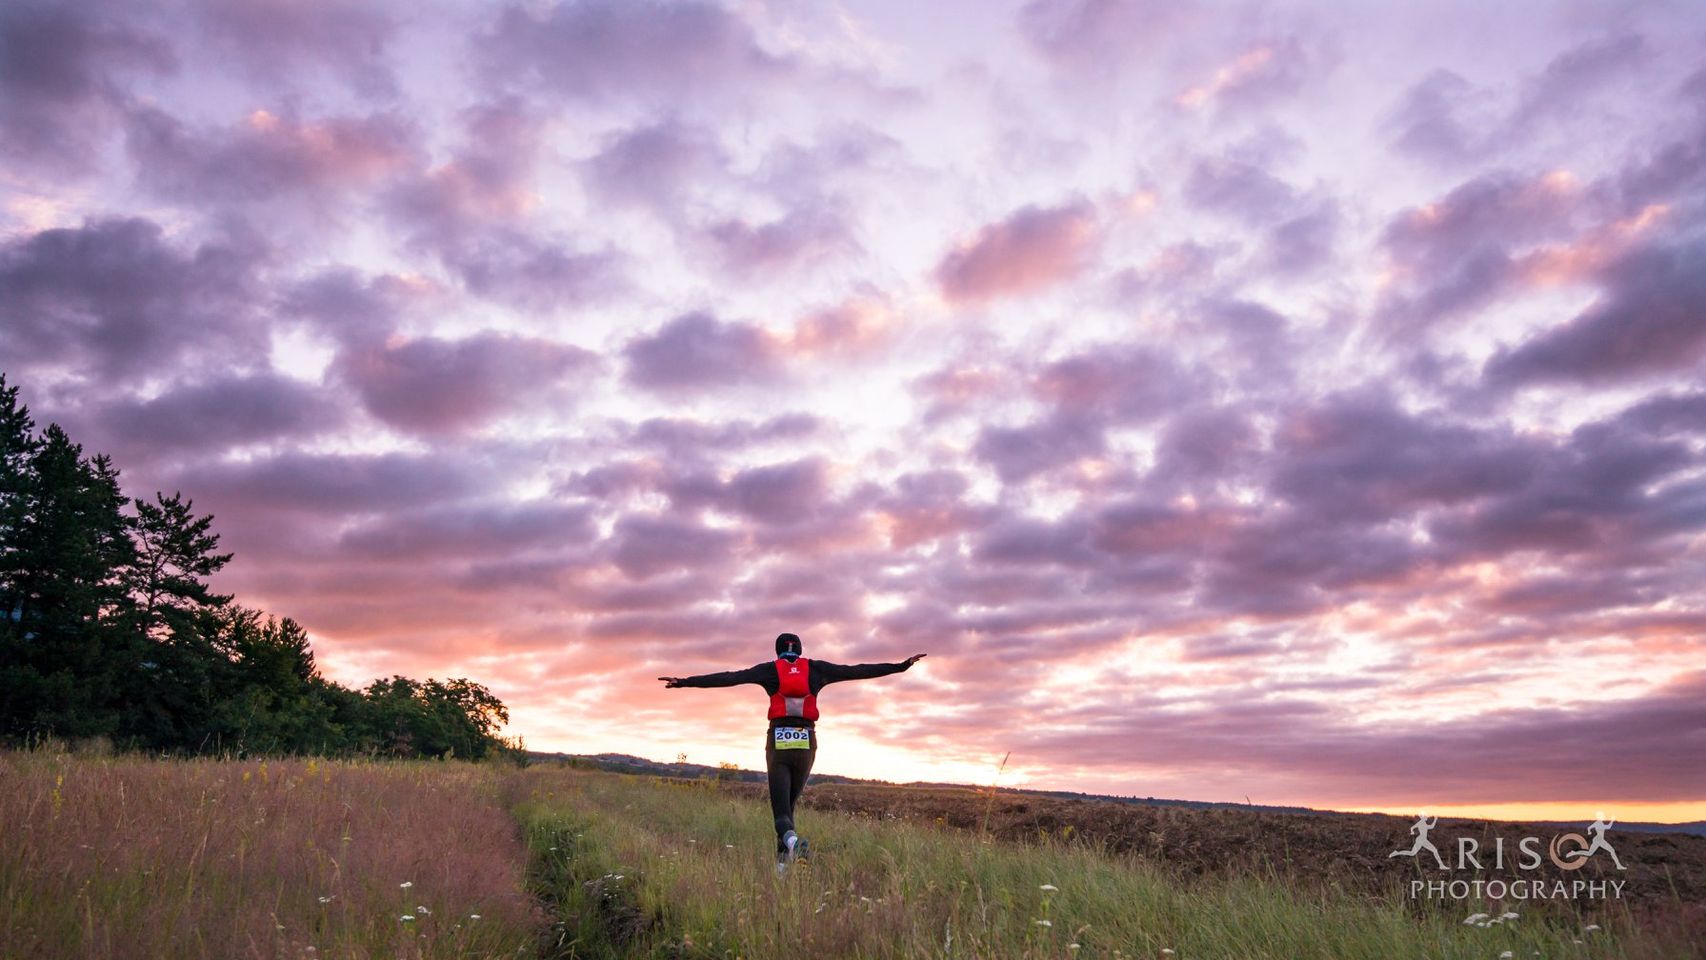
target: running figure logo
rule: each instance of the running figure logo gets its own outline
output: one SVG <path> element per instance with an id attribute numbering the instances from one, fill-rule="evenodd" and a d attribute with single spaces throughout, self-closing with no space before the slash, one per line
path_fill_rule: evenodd
<path id="1" fill-rule="evenodd" d="M 1596 811 L 1596 819 L 1587 829 L 1592 838 L 1590 844 L 1578 834 L 1565 834 L 1554 839 L 1552 853 L 1553 861 L 1564 869 L 1573 870 L 1585 864 L 1587 858 L 1602 850 L 1610 857 L 1618 870 L 1626 870 L 1618 857 L 1615 850 L 1606 838 L 1607 831 L 1616 821 L 1607 819 L 1602 811 Z M 1560 849 L 1565 840 L 1574 840 L 1581 848 L 1567 851 Z"/>
<path id="2" fill-rule="evenodd" d="M 1445 870 L 1446 866 L 1437 849 L 1428 838 L 1428 834 L 1437 825 L 1438 817 L 1429 817 L 1423 812 L 1409 830 L 1416 836 L 1414 842 L 1409 850 L 1400 850 L 1389 853 L 1389 859 L 1402 856 L 1417 857 L 1423 849 L 1431 854 L 1440 868 Z"/>

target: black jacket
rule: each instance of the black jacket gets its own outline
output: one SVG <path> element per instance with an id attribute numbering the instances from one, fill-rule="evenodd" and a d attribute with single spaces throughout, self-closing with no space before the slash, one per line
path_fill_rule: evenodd
<path id="1" fill-rule="evenodd" d="M 809 660 L 808 678 L 811 693 L 814 697 L 828 684 L 842 681 L 875 678 L 905 671 L 911 666 L 905 662 L 844 665 L 811 658 L 800 658 Z M 677 684 L 682 687 L 714 688 L 754 683 L 763 687 L 767 695 L 773 696 L 780 690 L 780 683 L 774 659 L 745 669 L 680 678 Z M 794 726 L 813 726 L 813 721 L 795 717 L 774 721 Z"/>

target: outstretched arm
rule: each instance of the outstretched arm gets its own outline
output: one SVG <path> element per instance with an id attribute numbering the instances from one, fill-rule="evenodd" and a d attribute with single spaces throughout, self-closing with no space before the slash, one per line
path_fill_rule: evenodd
<path id="1" fill-rule="evenodd" d="M 920 659 L 924 658 L 927 654 L 920 653 L 900 662 L 844 665 L 814 659 L 811 664 L 813 678 L 821 677 L 824 684 L 847 680 L 870 679 L 905 671 Z"/>
<path id="2" fill-rule="evenodd" d="M 721 672 L 685 677 L 659 677 L 668 688 L 688 687 L 709 688 L 734 686 L 746 683 L 756 683 L 763 684 L 767 674 L 774 675 L 770 664 L 760 664 L 743 670 Z"/>

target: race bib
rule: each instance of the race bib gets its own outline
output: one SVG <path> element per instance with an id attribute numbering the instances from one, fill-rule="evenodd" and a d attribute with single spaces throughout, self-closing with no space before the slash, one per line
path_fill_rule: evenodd
<path id="1" fill-rule="evenodd" d="M 810 749 L 811 730 L 806 728 L 778 727 L 773 730 L 775 750 L 794 749 Z"/>

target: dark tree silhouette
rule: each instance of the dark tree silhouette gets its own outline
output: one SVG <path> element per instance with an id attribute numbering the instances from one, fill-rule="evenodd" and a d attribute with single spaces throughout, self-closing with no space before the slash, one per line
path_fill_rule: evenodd
<path id="1" fill-rule="evenodd" d="M 122 509 L 127 502 L 118 486 L 118 473 L 105 456 L 86 457 L 57 424 L 49 424 L 29 458 L 22 486 L 22 513 L 10 546 L 18 568 L 13 593 L 13 623 L 5 650 L 8 719 L 26 730 L 52 731 L 75 737 L 113 734 L 117 726 L 117 684 L 122 663 L 111 655 L 119 646 L 118 625 L 129 603 L 119 575 L 132 561 L 134 551 Z"/>
<path id="2" fill-rule="evenodd" d="M 206 579 L 222 568 L 234 555 L 215 553 L 220 537 L 210 532 L 213 516 L 194 517 L 191 504 L 178 493 L 169 498 L 158 492 L 154 503 L 136 500 L 133 527 L 137 557 L 125 583 L 136 604 L 137 624 L 141 633 L 154 639 L 169 639 L 195 630 L 198 615 L 229 602 L 231 597 L 212 593 Z"/>
<path id="3" fill-rule="evenodd" d="M 121 491 L 118 471 L 105 455 L 86 456 L 56 423 L 39 433 L 17 390 L 0 373 L 0 741 L 42 736 L 108 738 L 120 746 L 179 752 L 299 753 L 480 758 L 508 750 L 497 731 L 509 719 L 505 706 L 484 687 L 465 679 L 416 681 L 401 676 L 375 682 L 360 693 L 325 679 L 317 668 L 306 631 L 296 622 L 237 605 L 209 582 L 233 557 L 219 551 L 212 515 L 198 516 L 181 492 L 132 503 Z"/>

